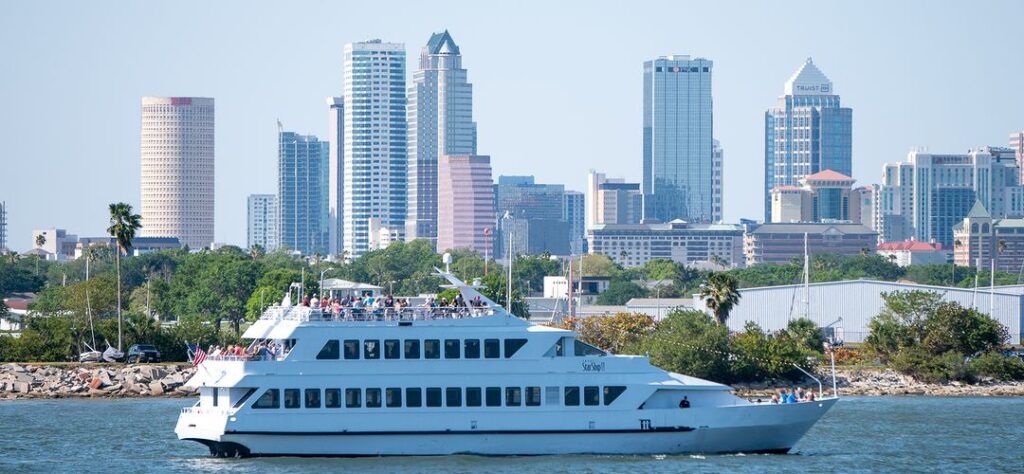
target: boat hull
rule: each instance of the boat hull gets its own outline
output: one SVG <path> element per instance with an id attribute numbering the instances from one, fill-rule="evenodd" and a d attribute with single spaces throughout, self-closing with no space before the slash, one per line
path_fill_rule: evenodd
<path id="1" fill-rule="evenodd" d="M 744 411 L 786 411 L 782 421 L 775 416 L 760 417 L 743 414 L 723 413 L 724 418 L 749 419 L 747 423 L 739 422 L 724 426 L 677 426 L 648 429 L 568 430 L 386 432 L 316 432 L 228 431 L 218 436 L 194 437 L 179 431 L 180 438 L 199 442 L 207 446 L 214 456 L 331 456 L 348 457 L 371 456 L 419 456 L 468 454 L 493 456 L 517 455 L 596 454 L 625 455 L 704 453 L 787 453 L 821 416 L 835 403 L 835 398 L 815 402 L 787 405 L 748 407 Z"/>

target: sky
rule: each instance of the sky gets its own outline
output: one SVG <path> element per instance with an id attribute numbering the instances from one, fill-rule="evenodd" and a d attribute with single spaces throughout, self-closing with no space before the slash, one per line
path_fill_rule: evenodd
<path id="1" fill-rule="evenodd" d="M 419 52 L 431 33 L 448 29 L 459 46 L 473 86 L 479 153 L 491 156 L 495 174 L 533 174 L 540 183 L 559 183 L 582 192 L 589 168 L 639 182 L 642 168 L 642 61 L 674 53 L 713 59 L 714 134 L 725 150 L 725 221 L 762 216 L 764 113 L 783 92 L 783 84 L 809 56 L 831 80 L 844 105 L 853 109 L 853 176 L 860 185 L 878 182 L 883 163 L 904 160 L 911 149 L 958 153 L 984 145 L 1006 146 L 1010 132 L 1024 129 L 1024 66 L 1019 21 L 1024 15 L 1023 1 L 771 1 L 658 2 L 544 1 L 489 2 L 471 1 L 146 1 L 4 2 L 0 21 L 0 198 L 8 207 L 8 246 L 21 252 L 32 246 L 31 230 L 56 227 L 83 236 L 102 235 L 107 225 L 107 203 L 123 201 L 139 206 L 141 96 L 208 96 L 216 99 L 216 241 L 245 245 L 247 194 L 276 192 L 276 120 L 288 130 L 326 136 L 328 121 L 327 96 L 341 95 L 343 44 L 373 38 L 406 43 L 409 82 Z"/>

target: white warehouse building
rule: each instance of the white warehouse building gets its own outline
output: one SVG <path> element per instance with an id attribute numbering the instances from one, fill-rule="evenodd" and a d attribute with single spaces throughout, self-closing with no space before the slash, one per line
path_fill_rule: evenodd
<path id="1" fill-rule="evenodd" d="M 991 290 L 987 287 L 978 289 L 945 287 L 870 280 L 850 280 L 809 284 L 809 302 L 805 304 L 805 288 L 802 284 L 741 289 L 741 300 L 729 315 L 728 325 L 732 331 L 742 331 L 746 322 L 753 321 L 769 332 L 785 328 L 790 320 L 802 317 L 809 311 L 808 318 L 822 327 L 832 325 L 837 335 L 846 342 L 862 343 L 869 333 L 868 324 L 884 307 L 882 292 L 921 290 L 940 293 L 945 301 L 952 301 L 990 315 L 1008 329 L 1010 344 L 1020 345 L 1022 335 L 1022 319 L 1024 315 L 1024 285 L 998 286 Z M 706 311 L 704 303 L 695 294 L 694 308 Z"/>

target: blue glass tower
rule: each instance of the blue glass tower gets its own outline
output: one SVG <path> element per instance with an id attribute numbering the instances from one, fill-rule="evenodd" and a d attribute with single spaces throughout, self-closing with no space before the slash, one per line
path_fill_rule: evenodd
<path id="1" fill-rule="evenodd" d="M 771 190 L 777 186 L 795 186 L 801 178 L 821 171 L 830 170 L 852 177 L 852 109 L 840 107 L 840 96 L 833 93 L 832 82 L 808 59 L 801 67 L 785 84 L 785 95 L 780 97 L 776 108 L 768 110 L 765 115 L 765 176 L 764 195 L 765 221 L 771 221 Z"/>
<path id="2" fill-rule="evenodd" d="M 283 247 L 300 252 L 305 255 L 320 254 L 326 255 L 328 234 L 327 219 L 328 178 L 327 169 L 329 149 L 329 142 L 322 142 L 315 136 L 283 131 L 279 125 L 278 175 L 278 244 Z"/>
<path id="3" fill-rule="evenodd" d="M 644 63 L 643 114 L 643 167 L 644 219 L 666 222 L 677 219 L 693 222 L 709 222 L 714 218 L 713 199 L 713 161 L 714 157 L 712 95 L 712 61 L 700 58 L 692 59 L 688 56 L 668 56 Z"/>

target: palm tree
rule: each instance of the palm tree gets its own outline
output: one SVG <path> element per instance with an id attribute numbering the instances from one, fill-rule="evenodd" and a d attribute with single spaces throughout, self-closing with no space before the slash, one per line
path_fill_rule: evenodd
<path id="1" fill-rule="evenodd" d="M 700 296 L 704 301 L 708 309 L 712 311 L 715 319 L 718 324 L 724 325 L 729 317 L 729 314 L 735 305 L 739 303 L 741 296 L 738 290 L 738 282 L 736 278 L 729 274 L 724 272 L 715 272 L 710 275 L 706 281 L 700 288 Z"/>
<path id="2" fill-rule="evenodd" d="M 46 243 L 47 240 L 45 235 L 44 234 L 40 234 L 35 237 L 35 241 L 36 247 L 42 248 Z"/>
<path id="3" fill-rule="evenodd" d="M 117 274 L 117 306 L 118 328 L 118 351 L 122 351 L 123 332 L 122 325 L 122 298 L 120 257 L 122 252 L 127 253 L 138 229 L 142 227 L 140 215 L 132 213 L 132 206 L 123 202 L 109 204 L 110 220 L 110 226 L 107 230 L 108 234 L 115 238 L 116 252 L 115 251 Z"/>
<path id="4" fill-rule="evenodd" d="M 265 250 L 262 245 L 257 244 L 253 244 L 249 250 L 250 256 L 253 260 L 257 260 L 261 258 L 266 254 Z"/>

